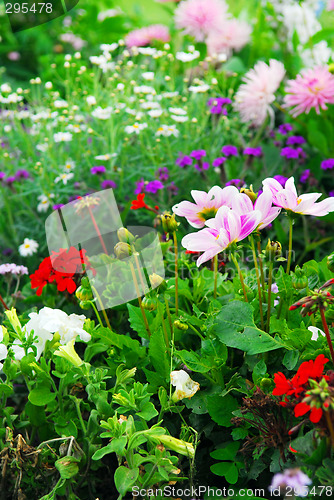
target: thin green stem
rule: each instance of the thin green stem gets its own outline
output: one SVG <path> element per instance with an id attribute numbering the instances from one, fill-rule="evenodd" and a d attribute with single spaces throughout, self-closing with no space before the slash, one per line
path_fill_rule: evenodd
<path id="1" fill-rule="evenodd" d="M 167 298 L 166 297 L 164 293 L 164 298 L 166 309 L 168 319 L 171 333 L 171 336 L 173 333 L 173 325 L 170 310 Z"/>
<path id="2" fill-rule="evenodd" d="M 250 235 L 249 239 L 250 239 L 251 246 L 256 274 L 257 283 L 259 300 L 259 306 L 261 322 L 261 327 L 263 331 L 264 329 L 263 306 L 262 301 L 262 295 L 261 288 L 260 275 L 257 258 L 254 240 L 253 235 Z"/>
<path id="3" fill-rule="evenodd" d="M 174 246 L 175 258 L 175 305 L 176 315 L 178 315 L 178 246 L 176 232 L 175 230 L 173 233 Z"/>
<path id="4" fill-rule="evenodd" d="M 104 328 L 104 325 L 99 314 L 97 309 L 95 305 L 92 301 L 89 301 L 93 308 L 99 322 L 102 327 Z"/>
<path id="5" fill-rule="evenodd" d="M 142 303 L 141 296 L 137 280 L 135 273 L 135 270 L 132 263 L 130 261 L 130 267 L 134 284 L 135 286 L 136 291 L 138 300 L 142 315 L 146 331 L 147 331 L 149 338 L 151 334 L 148 323 L 145 313 Z"/>
<path id="6" fill-rule="evenodd" d="M 165 319 L 163 314 L 163 310 L 160 309 L 161 318 L 162 322 L 163 329 L 165 340 L 166 346 L 168 351 L 170 350 L 168 334 L 166 327 Z"/>
<path id="7" fill-rule="evenodd" d="M 293 225 L 293 220 L 290 216 L 289 221 L 289 240 L 288 259 L 286 273 L 287 274 L 291 273 L 290 272 L 291 263 L 292 255 L 292 243 Z"/>
<path id="8" fill-rule="evenodd" d="M 262 300 L 266 299 L 265 298 L 265 283 L 263 267 L 263 263 L 261 257 L 260 257 L 262 249 L 261 248 L 261 243 L 259 239 L 257 242 L 257 247 L 259 259 L 259 264 L 261 280 L 262 290 Z"/>
<path id="9" fill-rule="evenodd" d="M 74 401 L 75 403 L 77 413 L 80 423 L 84 435 L 85 437 L 87 432 L 86 428 L 81 412 L 80 406 L 81 400 L 76 398 Z"/>
<path id="10" fill-rule="evenodd" d="M 248 302 L 245 285 L 243 277 L 242 272 L 236 258 L 235 257 L 233 253 L 231 253 L 231 257 L 236 268 L 238 272 L 239 278 L 242 286 L 244 297 L 246 302 Z"/>
<path id="11" fill-rule="evenodd" d="M 268 299 L 267 318 L 266 330 L 269 334 L 270 324 L 271 302 L 271 289 L 272 285 L 273 269 L 273 263 L 274 262 L 270 261 L 269 266 L 268 289 Z"/>
<path id="12" fill-rule="evenodd" d="M 112 330 L 110 323 L 105 310 L 101 299 L 100 296 L 97 291 L 95 287 L 91 285 L 91 287 L 94 293 L 95 294 L 101 308 L 101 310 L 107 325 L 110 330 Z"/>
<path id="13" fill-rule="evenodd" d="M 330 433 L 332 443 L 332 447 L 334 450 L 334 430 L 333 423 L 330 417 L 329 411 L 324 411 L 325 416 L 328 428 Z"/>
<path id="14" fill-rule="evenodd" d="M 218 255 L 215 255 L 214 258 L 214 299 L 216 299 L 217 295 L 217 287 L 218 269 Z"/>
<path id="15" fill-rule="evenodd" d="M 324 311 L 321 307 L 320 309 L 320 313 L 324 330 L 331 355 L 332 361 L 334 366 L 334 351 L 332 341 L 330 335 L 330 334 L 325 316 Z"/>

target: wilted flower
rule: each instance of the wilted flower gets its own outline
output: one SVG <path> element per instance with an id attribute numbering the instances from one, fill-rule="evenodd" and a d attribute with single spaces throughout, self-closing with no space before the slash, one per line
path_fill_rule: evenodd
<path id="1" fill-rule="evenodd" d="M 200 387 L 199 383 L 192 380 L 188 374 L 188 373 L 183 370 L 173 371 L 170 373 L 171 383 L 176 388 L 172 398 L 174 402 L 178 401 L 185 398 L 190 398 L 198 391 Z"/>

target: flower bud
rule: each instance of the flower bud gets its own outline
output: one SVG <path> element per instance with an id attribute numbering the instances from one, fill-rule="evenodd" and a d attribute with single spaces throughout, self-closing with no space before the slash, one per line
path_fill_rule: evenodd
<path id="1" fill-rule="evenodd" d="M 118 228 L 117 235 L 120 242 L 124 242 L 130 244 L 131 244 L 134 242 L 135 238 L 133 234 L 125 228 L 123 227 L 119 229 Z"/>
<path id="2" fill-rule="evenodd" d="M 182 323 L 178 320 L 175 320 L 174 323 L 174 327 L 179 329 L 185 331 L 188 329 L 188 325 L 184 324 L 186 323 Z"/>
<path id="3" fill-rule="evenodd" d="M 300 267 L 297 265 L 293 274 L 292 279 L 292 284 L 293 288 L 300 290 L 307 287 L 308 283 L 308 279 L 307 277 Z"/>
<path id="4" fill-rule="evenodd" d="M 334 252 L 330 254 L 327 259 L 327 266 L 330 271 L 334 273 Z"/>
<path id="5" fill-rule="evenodd" d="M 334 74 L 334 63 L 332 63 L 328 65 L 328 69 L 330 73 Z"/>
<path id="6" fill-rule="evenodd" d="M 175 218 L 175 214 L 171 214 L 167 212 L 163 214 L 162 213 L 161 218 L 163 229 L 166 233 L 171 233 L 175 232 L 177 228 L 180 223 L 177 222 Z"/>
<path id="7" fill-rule="evenodd" d="M 81 285 L 76 291 L 75 293 L 77 298 L 81 301 L 88 301 L 93 299 L 93 295 L 91 290 L 89 286 L 89 289 L 88 287 L 86 288 Z"/>
<path id="8" fill-rule="evenodd" d="M 265 391 L 270 391 L 272 388 L 274 383 L 272 379 L 266 378 L 262 378 L 260 382 L 260 388 Z"/>
<path id="9" fill-rule="evenodd" d="M 253 204 L 256 200 L 258 196 L 258 194 L 253 191 L 253 187 L 251 184 L 249 189 L 245 188 L 241 188 L 240 191 L 240 192 L 246 194 L 251 200 Z"/>
<path id="10" fill-rule="evenodd" d="M 155 300 L 150 297 L 144 297 L 142 300 L 142 305 L 144 309 L 149 311 L 153 311 L 156 309 L 157 305 Z"/>
<path id="11" fill-rule="evenodd" d="M 156 288 L 159 293 L 163 293 L 166 290 L 167 286 L 166 282 L 162 277 L 155 273 L 154 273 L 150 275 L 149 276 L 149 280 L 151 284 L 152 288 Z"/>
<path id="12" fill-rule="evenodd" d="M 266 256 L 270 261 L 281 256 L 282 252 L 282 248 L 281 244 L 277 241 L 271 241 L 269 238 L 268 241 L 265 252 Z"/>
<path id="13" fill-rule="evenodd" d="M 80 301 L 79 304 L 80 308 L 84 310 L 89 310 L 91 307 L 91 302 L 89 301 Z"/>
<path id="14" fill-rule="evenodd" d="M 131 254 L 132 256 L 132 250 L 129 244 L 124 242 L 120 242 L 115 245 L 114 250 L 116 257 L 121 260 L 124 259 L 128 258 Z"/>
<path id="15" fill-rule="evenodd" d="M 59 346 L 58 350 L 54 352 L 54 356 L 55 355 L 62 357 L 68 361 L 76 367 L 82 366 L 83 362 L 82 360 L 76 352 L 74 348 L 75 339 L 73 339 L 69 342 L 64 346 L 64 345 Z"/>

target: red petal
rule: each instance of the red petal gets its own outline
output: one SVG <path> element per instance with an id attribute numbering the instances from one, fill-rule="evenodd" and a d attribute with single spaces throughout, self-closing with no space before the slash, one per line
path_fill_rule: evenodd
<path id="1" fill-rule="evenodd" d="M 307 413 L 311 408 L 307 403 L 306 403 L 300 402 L 302 403 L 297 404 L 294 410 L 295 416 L 298 417 L 303 415 Z"/>
<path id="2" fill-rule="evenodd" d="M 309 417 L 311 422 L 315 423 L 319 422 L 322 416 L 323 412 L 322 408 L 317 408 L 313 407 L 311 410 L 310 417 Z"/>

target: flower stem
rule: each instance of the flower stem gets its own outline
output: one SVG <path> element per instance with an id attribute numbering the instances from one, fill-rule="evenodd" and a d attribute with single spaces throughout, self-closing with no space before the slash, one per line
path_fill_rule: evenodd
<path id="1" fill-rule="evenodd" d="M 134 268 L 132 263 L 131 262 L 129 263 L 133 279 L 137 295 L 138 300 L 142 315 L 146 331 L 147 331 L 149 338 L 151 335 L 151 334 L 148 323 L 145 313 L 142 303 L 141 296 L 138 284 L 136 277 Z"/>
<path id="2" fill-rule="evenodd" d="M 333 450 L 334 448 L 334 430 L 333 423 L 330 417 L 329 411 L 324 411 L 325 416 L 327 423 L 328 428 L 330 433 L 332 444 Z"/>
<path id="3" fill-rule="evenodd" d="M 89 301 L 93 308 L 99 322 L 102 327 L 104 328 L 104 325 L 99 314 L 97 309 L 95 305 L 92 301 Z"/>
<path id="4" fill-rule="evenodd" d="M 102 236 L 97 224 L 94 216 L 90 207 L 89 206 L 87 207 L 92 221 L 95 229 L 100 241 L 102 248 L 106 255 L 108 255 L 108 251 L 107 250 Z"/>
<path id="5" fill-rule="evenodd" d="M 235 257 L 233 253 L 231 253 L 231 257 L 236 268 L 238 272 L 239 278 L 241 282 L 242 287 L 244 296 L 246 302 L 248 302 L 245 285 L 243 278 L 242 272 L 236 258 Z"/>
<path id="6" fill-rule="evenodd" d="M 176 232 L 175 230 L 173 233 L 174 246 L 175 258 L 175 311 L 177 316 L 178 314 L 178 248 Z"/>
<path id="7" fill-rule="evenodd" d="M 320 309 L 320 313 L 324 330 L 331 355 L 332 361 L 334 366 L 334 351 L 332 341 L 330 335 L 330 334 L 325 316 L 324 311 L 321 307 Z"/>
<path id="8" fill-rule="evenodd" d="M 269 263 L 269 268 L 268 287 L 268 301 L 267 316 L 267 320 L 266 329 L 267 333 L 269 333 L 270 325 L 271 302 L 271 288 L 272 284 L 273 268 L 273 263 L 271 260 Z"/>
<path id="9" fill-rule="evenodd" d="M 263 331 L 264 329 L 263 306 L 262 301 L 262 294 L 261 289 L 260 274 L 258 264 L 255 247 L 253 235 L 250 235 L 250 240 L 253 257 L 255 270 L 256 272 L 256 276 L 258 289 L 259 301 L 259 306 L 261 321 L 261 327 Z"/>
<path id="10" fill-rule="evenodd" d="M 168 352 L 170 348 L 169 344 L 169 340 L 167 331 L 166 326 L 164 315 L 162 310 L 160 310 L 162 323 L 164 336 L 165 337 L 165 341 Z"/>
<path id="11" fill-rule="evenodd" d="M 218 269 L 218 255 L 215 255 L 213 261 L 214 259 L 214 297 L 216 300 L 217 294 L 217 287 Z"/>
<path id="12" fill-rule="evenodd" d="M 0 301 L 2 304 L 4 308 L 4 309 L 9 310 L 9 308 L 4 300 L 0 294 Z"/>
<path id="13" fill-rule="evenodd" d="M 257 247 L 259 259 L 259 265 L 261 278 L 262 292 L 262 300 L 266 299 L 265 298 L 265 283 L 263 267 L 263 263 L 261 257 L 260 259 L 261 249 L 261 244 L 260 239 L 257 242 Z M 260 238 L 260 236 L 258 237 Z"/>
<path id="14" fill-rule="evenodd" d="M 164 293 L 164 298 L 166 309 L 168 319 L 171 333 L 171 337 L 173 334 L 173 325 L 171 316 L 170 311 L 170 310 L 167 298 L 166 297 Z"/>
<path id="15" fill-rule="evenodd" d="M 97 291 L 95 287 L 91 285 L 91 287 L 93 291 L 96 296 L 98 301 L 101 308 L 101 310 L 107 325 L 110 330 L 112 330 L 109 320 L 102 302 L 100 296 Z"/>
<path id="16" fill-rule="evenodd" d="M 288 256 L 288 260 L 287 265 L 286 274 L 289 274 L 290 273 L 290 269 L 292 256 L 292 243 L 293 225 L 293 220 L 290 216 L 289 223 L 289 243 Z"/>

